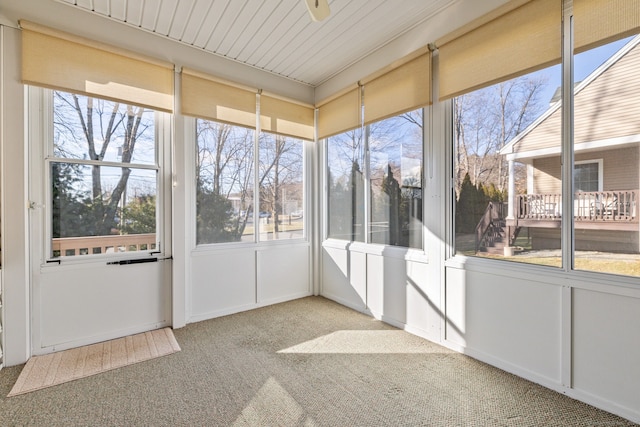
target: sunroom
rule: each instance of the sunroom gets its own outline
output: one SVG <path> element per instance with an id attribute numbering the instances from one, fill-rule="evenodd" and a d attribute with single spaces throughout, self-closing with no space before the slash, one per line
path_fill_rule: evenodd
<path id="1" fill-rule="evenodd" d="M 640 259 L 637 254 L 637 218 L 632 216 L 633 237 L 592 228 L 588 250 L 578 244 L 584 231 L 574 196 L 584 177 L 575 173 L 585 161 L 621 142 L 634 154 L 624 156 L 624 171 L 605 158 L 607 172 L 619 177 L 634 195 L 638 188 L 638 118 L 628 97 L 640 80 L 628 77 L 599 85 L 597 109 L 581 101 L 574 86 L 638 41 L 640 8 L 638 0 L 504 0 L 329 1 L 330 15 L 314 22 L 302 0 L 272 2 L 232 1 L 1 0 L 1 122 L 2 364 L 8 367 L 26 362 L 28 358 L 164 327 L 180 328 L 193 323 L 317 294 L 409 332 L 630 420 L 640 421 L 640 366 Z M 553 226 L 539 228 L 522 217 L 519 230 L 513 228 L 517 197 L 534 196 L 532 182 L 553 184 Z M 555 121 L 543 123 L 547 145 L 530 144 L 531 157 L 508 156 L 509 141 L 525 138 L 529 128 L 541 123 L 556 90 Z M 581 116 L 609 117 L 613 110 L 630 130 L 620 142 L 616 130 Z M 631 238 L 635 251 L 616 240 Z M 598 139 L 598 147 L 583 144 Z"/>

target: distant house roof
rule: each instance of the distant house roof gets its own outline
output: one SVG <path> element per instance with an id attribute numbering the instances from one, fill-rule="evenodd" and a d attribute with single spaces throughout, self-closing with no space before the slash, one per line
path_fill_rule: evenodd
<path id="1" fill-rule="evenodd" d="M 575 86 L 574 107 L 574 151 L 598 149 L 640 142 L 640 36 L 636 36 L 583 81 Z M 499 152 L 508 158 L 524 161 L 539 157 L 560 155 L 561 139 L 562 102 L 558 100 L 533 123 L 504 146 Z"/>

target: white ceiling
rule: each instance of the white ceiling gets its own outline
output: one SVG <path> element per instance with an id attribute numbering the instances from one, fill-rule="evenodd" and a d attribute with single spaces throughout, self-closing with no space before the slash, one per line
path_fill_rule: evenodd
<path id="1" fill-rule="evenodd" d="M 458 0 L 330 0 L 331 16 L 322 22 L 312 22 L 303 0 L 58 0 L 59 2 L 80 10 L 106 17 L 175 41 L 315 87 L 322 84 L 348 67 L 424 22 Z"/>

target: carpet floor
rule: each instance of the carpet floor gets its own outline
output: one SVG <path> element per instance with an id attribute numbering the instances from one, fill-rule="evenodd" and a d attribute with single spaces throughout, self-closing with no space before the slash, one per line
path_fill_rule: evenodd
<path id="1" fill-rule="evenodd" d="M 127 366 L 60 385 L 9 398 L 0 398 L 0 426 L 389 426 L 631 426 L 635 424 L 390 326 L 320 297 L 311 297 L 188 325 L 174 332 L 182 351 L 169 356 Z M 0 396 L 6 396 L 24 366 L 0 370 Z"/>

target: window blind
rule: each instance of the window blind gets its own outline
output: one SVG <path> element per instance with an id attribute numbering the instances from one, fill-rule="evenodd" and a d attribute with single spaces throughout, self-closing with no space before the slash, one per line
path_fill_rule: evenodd
<path id="1" fill-rule="evenodd" d="M 320 104 L 318 108 L 318 138 L 320 139 L 335 135 L 356 128 L 360 125 L 361 108 L 360 95 L 360 87 L 356 87 L 326 102 Z"/>
<path id="2" fill-rule="evenodd" d="M 297 103 L 268 94 L 262 94 L 260 97 L 260 118 L 261 130 L 287 136 L 309 140 L 314 140 L 315 135 L 314 118 L 314 108 L 310 106 Z"/>
<path id="3" fill-rule="evenodd" d="M 214 77 L 191 69 L 183 68 L 181 75 L 181 114 L 243 126 L 256 129 L 256 122 L 257 89 L 246 88 L 229 82 L 222 81 Z"/>
<path id="4" fill-rule="evenodd" d="M 520 1 L 515 5 L 509 4 L 502 9 L 503 13 L 496 16 L 494 11 L 490 20 L 482 19 L 455 38 L 438 42 L 440 79 L 439 92 L 441 100 L 450 98 L 559 63 L 561 59 L 562 0 L 532 0 L 525 2 Z"/>
<path id="5" fill-rule="evenodd" d="M 577 53 L 623 38 L 640 33 L 640 0 L 574 0 L 573 4 L 574 16 L 574 46 Z"/>
<path id="6" fill-rule="evenodd" d="M 138 105 L 168 112 L 173 112 L 174 77 L 173 64 L 144 57 L 128 51 L 25 21 L 19 21 L 22 28 L 22 79 L 23 83 Z"/>
<path id="7" fill-rule="evenodd" d="M 406 60 L 402 63 L 379 75 L 366 79 L 361 82 L 364 86 L 364 120 L 367 124 L 422 107 L 431 103 L 431 55 L 426 48 L 413 57 Z"/>

